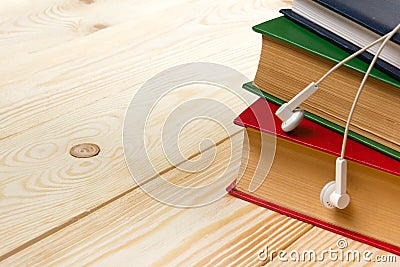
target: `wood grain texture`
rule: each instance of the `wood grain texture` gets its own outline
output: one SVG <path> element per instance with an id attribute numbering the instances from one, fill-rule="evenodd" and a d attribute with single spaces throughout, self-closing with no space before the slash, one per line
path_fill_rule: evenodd
<path id="1" fill-rule="evenodd" d="M 284 249 L 310 230 L 311 226 L 227 196 L 210 205 L 195 209 L 176 209 L 157 202 L 141 191 L 131 178 L 123 158 L 121 135 L 124 115 L 130 100 L 144 82 L 158 72 L 174 65 L 194 61 L 210 61 L 234 67 L 250 77 L 254 76 L 261 44 L 258 35 L 249 30 L 253 25 L 278 15 L 278 10 L 289 6 L 291 1 L 159 1 L 61 0 L 32 2 L 4 0 L 0 5 L 0 55 L 2 62 L 0 69 L 0 234 L 2 241 L 0 251 L 3 266 L 81 265 L 85 263 L 95 265 L 130 265 L 134 264 L 173 265 L 192 264 L 207 265 L 260 265 L 256 255 L 265 246 Z M 219 126 L 201 121 L 191 125 L 182 132 L 184 156 L 190 157 L 198 153 L 197 145 L 205 136 L 213 138 L 221 149 L 214 164 L 202 174 L 189 175 L 171 167 L 159 153 L 159 126 L 173 102 L 161 103 L 149 124 L 150 155 L 163 177 L 179 185 L 203 185 L 215 180 L 216 174 L 224 169 L 222 162 L 229 158 L 228 138 Z M 69 150 L 74 144 L 86 142 L 98 144 L 102 150 L 97 158 L 79 159 L 69 156 Z M 201 88 L 202 95 L 228 103 L 235 111 L 244 108 L 225 90 Z M 177 91 L 171 97 L 183 101 L 199 89 L 187 87 L 185 92 Z M 150 190 L 160 190 L 156 180 L 149 176 Z M 192 141 L 185 140 L 189 135 Z"/>
<path id="2" fill-rule="evenodd" d="M 138 86 L 155 74 L 169 67 L 179 64 L 196 61 L 209 61 L 226 64 L 236 68 L 252 77 L 257 66 L 248 62 L 258 61 L 259 45 L 259 37 L 250 30 L 251 25 L 268 17 L 276 16 L 279 5 L 275 1 L 271 1 L 273 9 L 268 1 L 264 8 L 257 3 L 235 4 L 227 0 L 211 6 L 203 2 L 190 2 L 180 6 L 179 10 L 159 12 L 139 20 L 126 22 L 88 36 L 28 56 L 5 59 L 0 70 L 1 104 L 0 118 L 2 125 L 0 132 L 0 139 L 13 135 L 60 116 L 115 94 L 128 91 L 130 95 L 134 94 L 133 88 Z M 236 44 L 227 49 L 222 43 Z"/>
<path id="3" fill-rule="evenodd" d="M 97 211 L 10 257 L 3 262 L 6 265 L 27 265 L 31 266 L 54 265 L 110 265 L 117 266 L 134 264 L 138 266 L 186 266 L 194 264 L 198 266 L 255 266 L 261 264 L 256 255 L 266 245 L 275 249 L 284 249 L 312 227 L 311 226 L 245 202 L 227 195 L 213 204 L 193 209 L 181 209 L 168 206 L 156 201 L 148 196 L 140 189 L 136 189 L 113 201 Z M 228 140 L 218 145 L 218 161 L 203 173 L 185 174 L 176 169 L 167 172 L 164 178 L 174 183 L 196 185 L 204 179 L 213 179 L 216 174 L 224 171 L 224 165 L 229 161 L 230 143 Z M 159 190 L 157 180 L 149 181 L 155 190 Z M 171 195 L 175 192 L 164 192 Z"/>
<path id="4" fill-rule="evenodd" d="M 233 1 L 200 1 L 183 3 L 172 12 L 161 7 L 136 20 L 131 19 L 78 38 L 59 40 L 60 35 L 47 32 L 52 26 L 45 27 L 61 20 L 55 15 L 61 8 L 48 8 L 54 4 L 66 4 L 66 1 L 55 1 L 33 7 L 28 1 L 14 2 L 4 2 L 4 13 L 11 14 L 15 11 L 19 19 L 31 12 L 41 14 L 42 10 L 54 10 L 42 13 L 53 19 L 43 19 L 36 25 L 28 20 L 27 31 L 19 29 L 22 20 L 2 19 L 2 42 L 10 34 L 17 39 L 1 44 L 11 49 L 3 53 L 11 56 L 5 56 L 0 69 L 0 122 L 1 172 L 0 191 L 0 235 L 2 239 L 0 254 L 7 256 L 26 248 L 100 208 L 106 203 L 136 187 L 124 163 L 121 137 L 124 114 L 131 98 L 142 84 L 153 75 L 168 67 L 187 62 L 198 61 L 210 61 L 229 65 L 252 77 L 255 71 L 260 46 L 259 37 L 249 29 L 253 24 L 277 15 L 277 10 L 287 5 L 274 1 L 237 3 Z M 216 130 L 215 125 L 207 126 L 204 121 L 193 125 L 185 134 L 198 141 L 211 132 L 215 143 L 226 137 L 226 133 Z M 101 149 L 100 156 L 83 160 L 70 157 L 69 150 L 74 144 L 87 142 L 98 144 Z M 162 121 L 162 112 L 152 120 L 154 126 L 150 152 L 160 171 L 171 169 L 166 160 L 158 156 L 156 122 Z M 223 99 L 224 103 L 231 103 L 236 111 L 245 108 L 223 89 L 205 93 L 216 99 Z M 198 148 L 187 145 L 183 147 L 185 155 L 191 155 Z M 18 38 L 29 40 L 13 51 L 11 43 L 19 43 Z M 104 14 L 113 11 L 105 5 L 100 8 Z M 37 35 L 29 35 L 31 25 Z M 85 9 L 85 3 L 72 2 Z M 40 38 L 45 35 L 53 41 Z M 225 44 L 231 44 L 228 50 Z M 141 161 L 141 155 L 136 156 Z M 30 46 L 35 50 L 29 51 Z"/>
<path id="5" fill-rule="evenodd" d="M 200 265 L 260 265 L 256 254 L 265 246 L 283 250 L 312 228 L 308 225 L 227 196 L 211 205 L 195 209 L 176 209 L 162 204 L 150 198 L 138 188 L 130 177 L 123 158 L 121 132 L 124 115 L 130 99 L 142 84 L 154 74 L 170 66 L 186 62 L 205 60 L 226 64 L 236 68 L 250 77 L 254 76 L 260 45 L 259 38 L 249 30 L 251 26 L 278 14 L 277 10 L 288 6 L 291 1 L 217 1 L 153 1 L 150 5 L 145 1 L 102 1 L 98 0 L 66 1 L 5 1 L 0 4 L 0 55 L 2 62 L 0 69 L 0 143 L 1 147 L 0 218 L 1 254 L 8 256 L 1 266 L 29 266 L 86 264 L 99 265 L 135 264 L 174 265 L 196 263 Z M 204 184 L 215 179 L 215 173 L 222 170 L 223 164 L 217 164 L 205 174 L 188 176 L 173 169 L 158 155 L 157 142 L 153 142 L 149 153 L 161 169 L 167 169 L 166 178 L 180 185 L 191 183 Z M 81 160 L 70 157 L 68 153 L 72 145 L 91 141 L 102 147 L 99 157 Z M 186 129 L 182 136 L 191 136 L 196 144 L 210 131 L 217 142 L 227 136 L 214 125 L 206 128 L 203 122 Z M 236 110 L 243 108 L 222 90 L 204 92 L 229 104 Z M 157 141 L 158 122 L 164 119 L 161 114 L 152 118 L 151 131 Z M 187 145 L 182 151 L 189 157 L 198 149 Z M 160 110 L 168 109 L 168 103 L 160 104 Z M 227 150 L 219 156 L 228 159 Z M 175 93 L 183 102 L 182 92 Z M 185 94 L 192 93 L 194 88 L 188 88 Z M 157 183 L 153 180 L 154 190 L 158 190 Z M 226 50 L 226 43 L 233 44 Z M 306 237 L 301 242 L 310 242 Z"/>
<path id="6" fill-rule="evenodd" d="M 94 208 L 135 185 L 125 164 L 122 145 L 122 128 L 128 95 L 121 94 L 98 102 L 70 114 L 34 128 L 27 132 L 2 141 L 2 153 L 0 159 L 2 165 L 1 198 L 0 232 L 2 237 L 9 237 L 2 244 L 2 253 L 22 245 L 32 239 Z M 164 157 L 160 140 L 160 128 L 169 113 L 156 112 L 160 109 L 170 109 L 189 99 L 201 97 L 210 98 L 230 106 L 238 113 L 245 108 L 237 98 L 223 89 L 208 88 L 204 86 L 199 88 L 193 87 L 177 90 L 167 96 L 177 99 L 171 102 L 160 102 L 151 115 L 146 137 L 148 141 L 147 154 L 158 172 L 171 168 L 169 161 Z M 198 143 L 208 137 L 216 142 L 228 137 L 225 131 L 216 124 L 211 124 L 206 120 L 196 120 L 182 130 L 179 143 L 183 154 L 189 157 L 198 152 Z M 69 150 L 73 145 L 88 142 L 98 144 L 102 152 L 95 158 L 79 159 L 69 156 Z M 129 160 L 144 161 L 143 153 L 137 153 Z M 142 169 L 141 173 L 151 179 L 153 171 Z M 165 142 L 172 142 L 176 136 L 167 135 Z M 194 111 L 208 108 L 204 105 L 191 109 Z M 241 155 L 238 150 L 236 155 Z M 230 121 L 234 118 L 226 118 Z"/>
<path id="7" fill-rule="evenodd" d="M 315 227 L 299 238 L 286 249 L 287 252 L 294 250 L 302 253 L 307 250 L 313 250 L 316 252 L 320 259 L 322 259 L 321 253 L 325 250 L 333 250 L 338 251 L 336 255 L 332 256 L 333 261 L 326 255 L 325 260 L 311 261 L 313 266 L 393 266 L 398 266 L 400 260 L 399 256 L 389 253 L 353 240 L 316 227 Z M 283 263 L 280 265 L 291 266 L 310 266 L 310 262 L 291 262 L 287 256 L 288 262 Z M 275 266 L 280 261 L 276 260 L 277 261 L 270 261 L 267 265 Z M 333 260 L 337 257 L 336 256 L 344 259 Z M 341 250 L 338 246 L 344 247 Z M 363 258 L 363 253 L 365 253 L 365 258 Z"/>
<path id="8" fill-rule="evenodd" d="M 0 24 L 0 44 L 2 57 L 28 56 L 35 53 L 58 46 L 70 41 L 77 40 L 101 30 L 123 23 L 131 21 L 139 21 L 144 18 L 160 11 L 177 8 L 177 6 L 185 3 L 185 0 L 160 1 L 153 5 L 141 0 L 132 1 L 132 0 L 115 1 L 105 0 L 64 0 L 42 1 L 35 3 L 28 1 L 16 1 L 4 0 L 0 5 L 1 6 L 0 13 L 1 17 Z"/>

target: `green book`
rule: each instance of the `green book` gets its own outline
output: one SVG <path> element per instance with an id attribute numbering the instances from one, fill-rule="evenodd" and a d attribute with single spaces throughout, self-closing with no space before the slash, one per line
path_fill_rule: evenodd
<path id="1" fill-rule="evenodd" d="M 339 48 L 328 41 L 294 23 L 284 17 L 278 17 L 278 18 L 262 23 L 253 27 L 253 30 L 257 32 L 290 44 L 315 54 L 321 57 L 335 62 L 339 62 L 348 56 L 349 53 Z M 400 152 L 372 140 L 352 131 L 349 131 L 349 138 L 357 141 L 395 159 L 400 160 Z M 316 115 L 306 111 L 305 117 L 323 126 L 340 133 L 344 134 L 344 127 L 338 125 Z M 243 85 L 243 88 L 262 97 L 275 104 L 281 105 L 286 102 L 253 86 L 252 81 Z M 370 76 L 382 81 L 395 87 L 400 89 L 400 82 L 375 68 L 371 71 Z M 343 65 L 364 74 L 370 65 L 357 58 L 355 58 Z"/>
<path id="2" fill-rule="evenodd" d="M 297 24 L 284 17 L 279 17 L 260 24 L 253 27 L 253 30 L 258 33 L 269 36 L 276 39 L 300 48 L 315 54 L 321 57 L 335 62 L 339 62 L 351 54 L 341 49 L 328 41 L 309 31 L 303 28 Z M 370 76 L 389 84 L 400 89 L 400 81 L 397 80 L 375 68 L 373 68 L 370 74 Z M 356 57 L 343 65 L 359 72 L 364 73 L 367 71 L 369 64 L 357 58 Z"/>

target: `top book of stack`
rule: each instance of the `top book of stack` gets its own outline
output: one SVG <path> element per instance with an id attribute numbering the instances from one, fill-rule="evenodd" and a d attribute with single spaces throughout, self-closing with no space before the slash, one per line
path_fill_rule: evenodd
<path id="1" fill-rule="evenodd" d="M 372 42 L 393 29 L 400 21 L 400 1 L 396 0 L 375 1 L 369 0 L 360 1 L 358 0 L 295 0 L 293 4 L 293 10 L 280 10 L 284 15 L 302 26 L 325 38 L 344 49 L 352 53 Z M 380 58 L 376 64 L 377 68 L 400 80 L 400 34 L 397 32 L 381 53 Z M 359 57 L 367 62 L 371 61 L 379 46 L 377 45 L 368 50 L 369 52 L 364 53 Z"/>

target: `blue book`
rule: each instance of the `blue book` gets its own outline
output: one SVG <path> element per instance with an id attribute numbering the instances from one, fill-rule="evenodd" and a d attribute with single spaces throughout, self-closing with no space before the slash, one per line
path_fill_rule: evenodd
<path id="1" fill-rule="evenodd" d="M 290 9 L 283 9 L 279 11 L 286 17 L 294 22 L 326 39 L 337 46 L 350 53 L 354 53 L 361 48 L 348 41 L 329 31 L 322 27 L 308 20 L 294 12 Z M 400 70 L 394 66 L 381 59 L 378 59 L 375 64 L 375 67 L 385 73 L 400 81 Z M 372 61 L 374 55 L 366 51 L 357 57 L 368 63 Z"/>
<path id="2" fill-rule="evenodd" d="M 353 52 L 366 45 L 389 32 L 400 23 L 400 0 L 362 0 L 294 0 L 292 10 L 283 10 L 281 11 L 286 17 L 312 31 L 329 40 L 349 52 Z M 388 43 L 381 53 L 377 67 L 396 78 L 399 79 L 400 59 L 400 33 L 396 33 Z M 376 45 L 369 50 L 372 53 L 364 53 L 360 58 L 368 62 L 370 61 L 380 45 Z"/>
<path id="3" fill-rule="evenodd" d="M 383 35 L 395 28 L 400 22 L 400 0 L 315 0 L 313 1 L 347 18 L 380 35 Z M 397 33 L 392 39 L 395 43 L 400 44 L 400 33 Z"/>

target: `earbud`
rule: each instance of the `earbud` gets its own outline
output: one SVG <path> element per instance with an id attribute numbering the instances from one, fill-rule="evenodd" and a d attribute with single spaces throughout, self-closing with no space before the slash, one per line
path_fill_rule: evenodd
<path id="1" fill-rule="evenodd" d="M 350 196 L 346 193 L 347 173 L 347 162 L 343 157 L 339 157 L 336 161 L 336 167 L 335 180 L 325 185 L 320 194 L 320 200 L 324 207 L 329 208 L 335 208 L 343 209 L 347 207 L 350 201 Z M 294 129 L 300 124 L 304 116 L 304 111 L 297 107 L 319 89 L 316 83 L 312 82 L 305 88 L 287 103 L 283 104 L 276 112 L 276 114 L 282 121 L 282 130 L 286 132 L 292 131 Z"/>
<path id="2" fill-rule="evenodd" d="M 318 87 L 314 82 L 312 82 L 287 103 L 283 104 L 275 113 L 278 118 L 283 122 L 281 127 L 284 132 L 289 132 L 296 128 L 300 123 L 304 116 L 304 111 L 297 107 L 307 99 L 315 92 L 317 91 Z"/>
<path id="3" fill-rule="evenodd" d="M 350 201 L 350 196 L 346 193 L 347 173 L 347 163 L 344 157 L 345 151 L 351 120 L 357 103 L 366 81 L 374 65 L 385 45 L 390 39 L 400 28 L 400 24 L 398 24 L 392 31 L 352 55 L 351 55 L 339 63 L 321 78 L 316 84 L 318 84 L 334 70 L 358 54 L 363 50 L 366 50 L 370 46 L 372 46 L 381 40 L 383 41 L 370 64 L 364 76 L 352 105 L 345 127 L 341 153 L 340 157 L 336 160 L 335 181 L 327 184 L 325 186 L 322 190 L 320 196 L 320 200 L 325 208 L 331 208 L 335 207 L 342 209 L 346 208 Z"/>
<path id="4" fill-rule="evenodd" d="M 352 105 L 344 132 L 344 136 L 342 146 L 341 155 L 336 161 L 335 180 L 328 183 L 324 186 L 320 194 L 320 200 L 323 206 L 327 208 L 335 208 L 343 209 L 347 207 L 350 201 L 350 196 L 346 193 L 347 173 L 347 163 L 344 157 L 346 145 L 351 119 L 362 90 L 367 79 L 379 55 L 386 44 L 391 38 L 400 28 L 400 24 L 398 24 L 392 31 L 376 40 L 338 63 L 316 82 L 311 83 L 287 103 L 283 104 L 275 113 L 277 117 L 279 117 L 282 122 L 282 130 L 286 132 L 293 130 L 299 125 L 304 116 L 304 111 L 297 107 L 311 96 L 315 92 L 318 90 L 318 84 L 320 83 L 334 71 L 341 66 L 364 51 L 378 43 L 383 41 L 370 64 L 364 76 Z"/>
<path id="5" fill-rule="evenodd" d="M 296 109 L 292 111 L 290 116 L 287 120 L 283 121 L 281 127 L 284 132 L 289 132 L 295 129 L 301 122 L 304 116 L 304 110 L 300 109 L 301 108 L 296 108 Z"/>
<path id="6" fill-rule="evenodd" d="M 347 207 L 350 201 L 350 196 L 346 193 L 347 173 L 347 161 L 339 157 L 336 161 L 336 166 L 335 181 L 330 182 L 325 185 L 321 192 L 320 197 L 321 204 L 326 208 L 332 208 L 337 207 L 335 208 L 343 209 Z"/>

